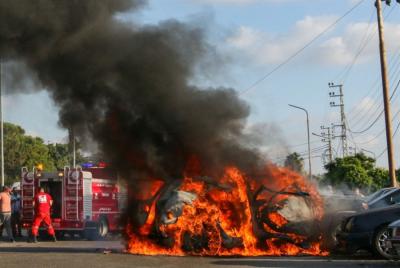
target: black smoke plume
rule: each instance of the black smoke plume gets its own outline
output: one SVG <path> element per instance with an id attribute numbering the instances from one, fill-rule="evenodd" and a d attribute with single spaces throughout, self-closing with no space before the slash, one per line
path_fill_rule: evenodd
<path id="1" fill-rule="evenodd" d="M 128 11 L 134 12 L 146 4 L 144 0 L 1 0 L 0 5 L 0 55 L 3 61 L 23 62 L 32 71 L 60 108 L 59 120 L 61 126 L 70 129 L 83 141 L 94 140 L 98 145 L 103 155 L 122 173 L 137 178 L 155 177 L 167 180 L 180 179 L 188 160 L 195 156 L 202 165 L 195 171 L 200 175 L 214 175 L 219 173 L 224 166 L 234 165 L 246 172 L 254 171 L 260 161 L 258 153 L 243 146 L 240 142 L 249 108 L 237 95 L 233 89 L 221 88 L 202 89 L 188 83 L 193 76 L 196 64 L 207 55 L 209 46 L 204 39 L 204 33 L 195 27 L 171 20 L 152 26 L 126 24 L 114 18 L 118 14 Z"/>

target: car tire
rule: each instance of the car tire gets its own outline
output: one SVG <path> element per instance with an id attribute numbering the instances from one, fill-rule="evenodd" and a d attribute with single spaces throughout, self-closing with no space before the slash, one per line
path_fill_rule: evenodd
<path id="1" fill-rule="evenodd" d="M 386 259 L 395 259 L 397 258 L 395 250 L 392 248 L 388 248 L 387 245 L 387 240 L 390 236 L 390 232 L 389 231 L 388 226 L 381 226 L 375 233 L 373 239 L 373 249 L 375 254 Z"/>

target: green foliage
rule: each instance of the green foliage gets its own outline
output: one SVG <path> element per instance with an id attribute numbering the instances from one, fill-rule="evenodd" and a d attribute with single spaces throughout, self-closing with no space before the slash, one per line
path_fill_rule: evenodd
<path id="1" fill-rule="evenodd" d="M 373 179 L 371 187 L 371 190 L 374 191 L 378 190 L 378 189 L 391 186 L 391 182 L 389 177 L 389 173 L 387 169 L 381 168 L 374 168 L 369 174 Z"/>
<path id="2" fill-rule="evenodd" d="M 324 166 L 327 171 L 325 175 L 325 182 L 334 185 L 346 185 L 351 188 L 358 188 L 369 189 L 373 191 L 380 188 L 389 186 L 390 182 L 387 169 L 375 167 L 375 159 L 368 157 L 363 154 L 357 154 L 354 156 L 349 156 L 342 158 L 338 158 Z"/>
<path id="3" fill-rule="evenodd" d="M 20 127 L 9 123 L 4 123 L 4 155 L 5 175 L 8 182 L 14 181 L 19 178 L 21 166 L 25 166 L 31 169 L 41 162 L 47 170 L 53 169 L 54 167 L 52 159 L 50 159 L 47 146 L 44 144 L 42 139 L 37 137 L 33 137 L 25 135 L 25 131 Z"/>
<path id="4" fill-rule="evenodd" d="M 303 173 L 304 171 L 304 159 L 296 152 L 295 152 L 288 155 L 287 156 L 284 163 L 285 167 L 287 167 L 291 169 L 300 173 Z"/>
<path id="5" fill-rule="evenodd" d="M 15 181 L 19 180 L 21 167 L 26 167 L 30 170 L 39 164 L 42 164 L 45 171 L 53 171 L 58 168 L 62 168 L 66 165 L 70 165 L 72 157 L 67 144 L 52 144 L 46 145 L 42 139 L 38 137 L 34 137 L 26 135 L 24 130 L 19 126 L 9 123 L 4 123 L 4 158 L 6 183 L 10 184 Z M 77 163 L 83 160 L 83 157 L 77 152 Z"/>
<path id="6" fill-rule="evenodd" d="M 72 153 L 69 152 L 73 151 L 69 148 L 68 144 L 63 144 L 58 143 L 54 144 L 51 144 L 47 145 L 49 151 L 49 155 L 52 160 L 53 160 L 54 168 L 57 169 L 62 169 L 66 166 L 71 164 L 73 162 L 73 158 Z M 76 152 L 76 163 L 79 164 L 84 162 L 84 157 L 80 154 L 78 150 Z"/>

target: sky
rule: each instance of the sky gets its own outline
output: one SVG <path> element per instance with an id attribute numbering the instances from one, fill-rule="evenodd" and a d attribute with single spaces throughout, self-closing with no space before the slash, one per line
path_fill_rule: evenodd
<path id="1" fill-rule="evenodd" d="M 259 133 L 265 144 L 260 148 L 271 160 L 280 163 L 288 153 L 297 151 L 302 154 L 307 162 L 307 135 L 305 112 L 287 106 L 291 104 L 307 109 L 310 117 L 310 132 L 321 134 L 321 127 L 340 123 L 340 107 L 330 107 L 329 103 L 333 101 L 338 105 L 339 98 L 330 98 L 328 83 L 343 84 L 346 120 L 348 127 L 348 143 L 352 153 L 364 150 L 367 155 L 378 157 L 378 166 L 387 167 L 386 146 L 383 116 L 379 116 L 383 108 L 375 7 L 372 0 L 223 0 L 150 0 L 147 6 L 139 12 L 119 14 L 116 18 L 127 23 L 154 24 L 171 19 L 182 21 L 203 29 L 218 64 L 199 66 L 199 72 L 190 83 L 203 86 L 221 86 L 234 88 L 250 107 L 251 113 L 247 123 L 247 129 Z M 42 137 L 46 143 L 66 141 L 67 132 L 58 126 L 58 110 L 46 92 L 31 90 L 29 94 L 6 94 L 4 98 L 4 119 L 22 126 L 28 134 Z M 384 8 L 385 32 L 392 97 L 393 129 L 397 128 L 400 123 L 400 93 L 394 91 L 400 78 L 400 5 L 393 1 L 392 5 Z M 323 173 L 323 161 L 326 157 L 326 147 L 319 137 L 312 135 L 311 140 L 313 173 Z M 341 156 L 339 137 L 333 140 L 335 155 Z M 400 147 L 400 134 L 395 133 L 395 150 Z M 8 74 L 9 64 L 3 64 L 3 73 Z M 398 168 L 400 165 L 400 151 L 395 156 Z M 7 93 L 7 74 L 2 86 Z M 340 128 L 334 127 L 334 135 L 340 135 Z M 343 19 L 340 18 L 355 6 Z M 269 73 L 279 66 L 275 72 Z M 33 83 L 26 85 L 34 87 Z"/>

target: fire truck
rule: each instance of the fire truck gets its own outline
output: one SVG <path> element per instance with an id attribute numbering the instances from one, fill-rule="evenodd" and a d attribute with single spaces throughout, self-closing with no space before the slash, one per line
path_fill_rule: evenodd
<path id="1" fill-rule="evenodd" d="M 52 223 L 58 237 L 62 237 L 65 234 L 73 235 L 78 234 L 90 240 L 95 240 L 103 238 L 110 232 L 114 232 L 120 230 L 120 217 L 126 205 L 127 199 L 126 187 L 124 187 L 115 172 L 108 168 L 102 167 L 81 167 L 73 168 L 65 167 L 64 170 L 57 172 L 42 172 L 41 170 L 35 169 L 30 173 L 27 168 L 22 168 L 21 176 L 22 224 L 24 228 L 30 228 L 34 217 L 33 199 L 37 191 L 38 187 L 42 187 L 53 197 L 53 205 L 51 211 Z M 42 227 L 40 234 L 45 233 Z"/>

